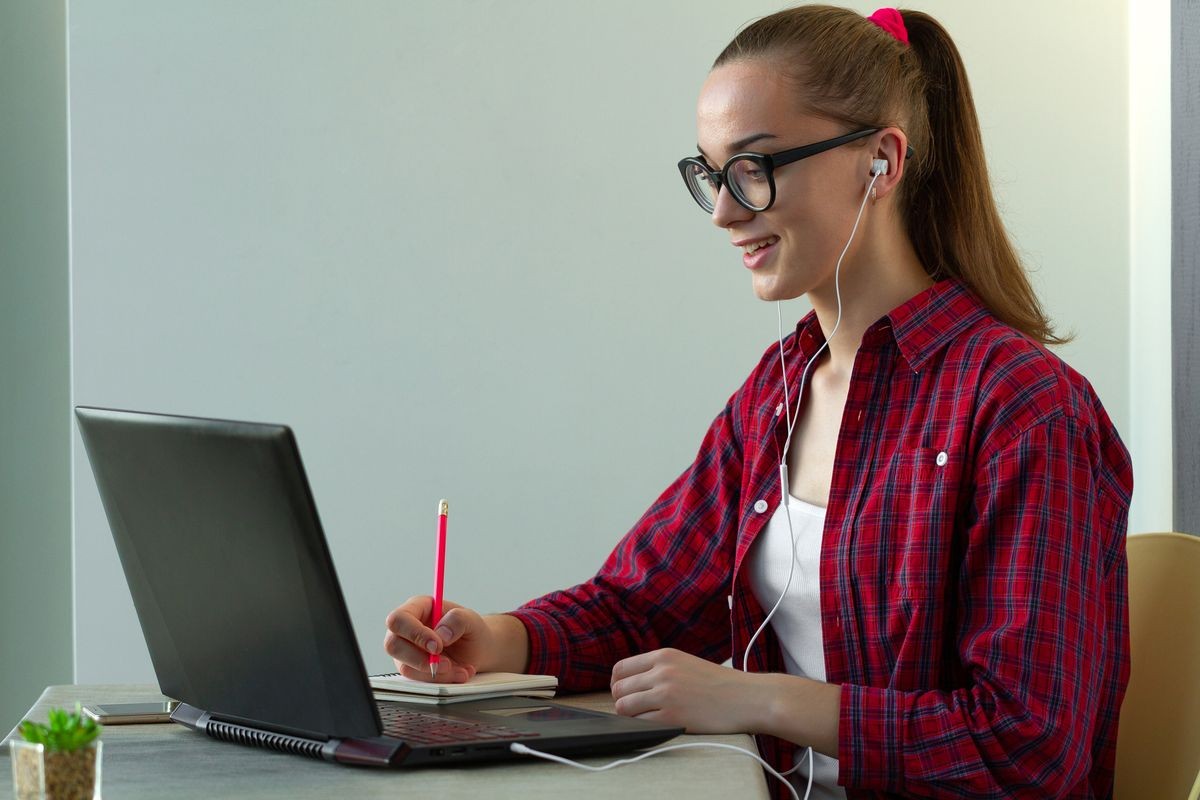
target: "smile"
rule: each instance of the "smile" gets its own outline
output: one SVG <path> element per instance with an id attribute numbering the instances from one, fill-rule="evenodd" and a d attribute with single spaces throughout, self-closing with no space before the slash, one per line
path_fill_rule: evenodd
<path id="1" fill-rule="evenodd" d="M 774 244 L 779 241 L 779 237 L 773 237 L 757 242 L 750 243 L 743 246 L 744 251 L 748 256 L 763 248 Z"/>

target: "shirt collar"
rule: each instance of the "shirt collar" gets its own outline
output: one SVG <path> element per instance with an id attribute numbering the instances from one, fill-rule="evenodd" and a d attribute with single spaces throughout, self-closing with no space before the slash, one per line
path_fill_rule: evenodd
<path id="1" fill-rule="evenodd" d="M 988 314 L 987 310 L 971 292 L 955 279 L 945 279 L 911 298 L 871 325 L 864 334 L 861 349 L 875 349 L 891 341 L 895 342 L 902 356 L 914 371 L 919 371 L 928 360 L 962 332 Z M 811 358 L 825 340 L 814 311 L 809 313 L 798 323 L 796 331 L 799 347 L 806 358 Z"/>

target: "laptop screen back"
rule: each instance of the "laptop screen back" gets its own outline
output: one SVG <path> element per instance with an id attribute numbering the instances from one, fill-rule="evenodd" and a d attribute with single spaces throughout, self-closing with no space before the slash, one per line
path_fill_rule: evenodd
<path id="1" fill-rule="evenodd" d="M 319 738 L 376 736 L 380 729 L 365 670 L 292 433 L 288 427 L 80 407 L 75 410 L 92 468 L 162 693 L 213 714 Z"/>

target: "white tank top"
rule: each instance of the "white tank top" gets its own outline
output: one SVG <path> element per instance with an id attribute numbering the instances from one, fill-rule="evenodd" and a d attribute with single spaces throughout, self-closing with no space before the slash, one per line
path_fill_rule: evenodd
<path id="1" fill-rule="evenodd" d="M 787 673 L 821 681 L 826 680 L 821 623 L 819 565 L 826 510 L 789 495 L 789 510 L 796 542 L 796 566 L 787 595 L 771 619 L 771 625 L 781 645 Z M 783 592 L 788 579 L 792 550 L 785 508 L 781 503 L 763 531 L 759 535 L 749 555 L 749 572 L 752 591 L 764 612 L 768 614 Z M 845 798 L 845 790 L 837 785 L 838 760 L 813 751 L 813 783 L 810 797 L 823 800 Z M 797 750 L 797 770 L 789 777 L 803 796 L 808 780 L 809 767 L 806 747 Z"/>

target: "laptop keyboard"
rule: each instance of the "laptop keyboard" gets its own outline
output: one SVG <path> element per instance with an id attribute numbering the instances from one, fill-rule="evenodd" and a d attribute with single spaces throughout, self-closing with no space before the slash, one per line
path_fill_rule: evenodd
<path id="1" fill-rule="evenodd" d="M 378 704 L 384 735 L 420 744 L 440 744 L 461 742 L 514 740 L 520 738 L 537 737 L 538 733 L 519 730 L 502 725 L 479 723 L 464 719 L 450 719 L 434 714 L 429 714 L 413 711 L 389 704 Z"/>

